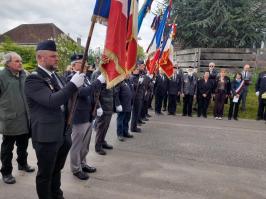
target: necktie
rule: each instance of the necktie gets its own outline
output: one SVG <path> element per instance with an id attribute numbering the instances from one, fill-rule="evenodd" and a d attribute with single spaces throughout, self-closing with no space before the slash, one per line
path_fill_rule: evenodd
<path id="1" fill-rule="evenodd" d="M 56 91 L 60 90 L 61 88 L 59 83 L 54 73 L 52 74 L 51 75 L 51 81 Z"/>
<path id="2" fill-rule="evenodd" d="M 244 79 L 246 79 L 247 76 L 247 72 L 245 71 Z"/>

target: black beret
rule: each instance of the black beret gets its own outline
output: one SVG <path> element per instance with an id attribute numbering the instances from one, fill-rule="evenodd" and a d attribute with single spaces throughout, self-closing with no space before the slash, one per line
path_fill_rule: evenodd
<path id="1" fill-rule="evenodd" d="M 187 67 L 192 69 L 194 67 L 191 66 Z"/>
<path id="2" fill-rule="evenodd" d="M 70 59 L 71 61 L 72 62 L 83 59 L 83 55 L 81 54 L 73 54 Z"/>
<path id="3" fill-rule="evenodd" d="M 173 66 L 174 69 L 177 69 L 177 66 Z"/>
<path id="4" fill-rule="evenodd" d="M 138 59 L 137 64 L 142 65 L 140 64 L 144 64 L 144 61 L 143 60 L 139 60 Z"/>
<path id="5" fill-rule="evenodd" d="M 39 43 L 38 44 L 36 50 L 36 51 L 43 50 L 56 51 L 56 45 L 54 41 L 52 40 L 46 40 L 44 41 L 43 41 Z"/>

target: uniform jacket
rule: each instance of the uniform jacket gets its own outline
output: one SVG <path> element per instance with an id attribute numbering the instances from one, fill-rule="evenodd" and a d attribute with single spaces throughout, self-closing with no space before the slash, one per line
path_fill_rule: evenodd
<path id="1" fill-rule="evenodd" d="M 154 92 L 155 90 L 154 94 L 157 95 L 163 96 L 166 95 L 167 91 L 168 83 L 168 79 L 165 75 L 161 76 L 163 75 L 157 75 L 154 87 Z"/>
<path id="2" fill-rule="evenodd" d="M 123 112 L 131 112 L 132 108 L 133 90 L 133 89 L 129 81 L 127 80 L 125 80 L 123 81 L 117 85 L 116 90 L 115 98 L 116 102 L 117 105 L 121 105 L 123 110 Z"/>
<path id="3" fill-rule="evenodd" d="M 180 92 L 181 92 L 182 76 L 180 74 L 176 74 L 175 77 L 173 74 L 173 78 L 172 76 L 168 81 L 168 94 L 173 95 L 177 95 L 179 91 Z"/>
<path id="4" fill-rule="evenodd" d="M 259 91 L 260 93 L 260 97 L 265 91 L 266 93 L 266 71 L 259 73 L 258 79 L 256 85 L 256 92 Z"/>
<path id="5" fill-rule="evenodd" d="M 33 142 L 58 142 L 62 141 L 65 133 L 66 121 L 68 114 L 68 107 L 67 105 L 68 101 L 75 91 L 77 91 L 77 87 L 71 82 L 65 84 L 62 80 L 61 83 L 65 86 L 61 89 L 57 89 L 50 76 L 44 71 L 40 68 L 37 68 L 35 72 L 34 72 L 26 78 L 25 85 L 25 92 L 29 108 L 30 118 L 31 124 L 32 138 Z"/>
<path id="6" fill-rule="evenodd" d="M 145 86 L 143 82 L 144 82 L 144 80 L 141 84 L 139 81 L 139 79 L 140 75 L 138 74 L 132 74 L 130 78 L 130 82 L 133 86 L 133 100 L 143 100 L 144 95 L 145 91 Z"/>
<path id="7" fill-rule="evenodd" d="M 4 135 L 18 135 L 25 134 L 29 133 L 29 127 L 28 112 L 25 94 L 24 93 L 24 86 L 26 77 L 26 73 L 23 71 L 20 72 L 18 77 L 12 74 L 12 73 L 8 68 L 4 68 L 0 73 L 0 133 Z"/>
<path id="8" fill-rule="evenodd" d="M 96 79 L 95 81 L 91 83 L 88 78 L 89 77 L 85 77 L 85 80 L 83 86 L 80 88 L 79 88 L 77 101 L 76 108 L 73 118 L 73 124 L 79 124 L 88 122 L 92 122 L 93 118 L 92 112 L 95 105 L 94 97 L 97 92 L 99 93 L 101 88 L 101 83 L 100 81 Z M 69 82 L 75 73 L 73 73 L 67 78 Z"/>

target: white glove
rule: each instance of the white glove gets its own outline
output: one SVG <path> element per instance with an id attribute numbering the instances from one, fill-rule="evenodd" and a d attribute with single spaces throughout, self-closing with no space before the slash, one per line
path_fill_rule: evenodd
<path id="1" fill-rule="evenodd" d="M 156 83 L 155 80 L 151 81 L 155 84 Z"/>
<path id="2" fill-rule="evenodd" d="M 256 96 L 259 96 L 259 91 L 257 91 L 256 94 Z"/>
<path id="3" fill-rule="evenodd" d="M 75 84 L 76 87 L 78 88 L 82 86 L 84 82 L 85 74 L 83 73 L 76 72 L 73 77 L 72 77 L 70 81 Z"/>
<path id="4" fill-rule="evenodd" d="M 148 75 L 151 80 L 153 78 L 153 74 L 150 74 Z"/>
<path id="5" fill-rule="evenodd" d="M 103 74 L 99 75 L 101 76 L 97 76 L 99 77 L 97 78 L 102 84 L 106 82 L 106 80 Z"/>
<path id="6" fill-rule="evenodd" d="M 120 105 L 118 106 L 116 106 L 116 112 L 122 112 L 123 110 L 122 106 Z"/>
<path id="7" fill-rule="evenodd" d="M 103 109 L 101 107 L 99 108 L 98 108 L 96 112 L 97 112 L 97 116 L 100 117 L 101 117 L 103 113 Z"/>
<path id="8" fill-rule="evenodd" d="M 144 80 L 144 78 L 143 77 L 139 77 L 139 80 L 138 80 L 140 84 L 142 84 Z"/>

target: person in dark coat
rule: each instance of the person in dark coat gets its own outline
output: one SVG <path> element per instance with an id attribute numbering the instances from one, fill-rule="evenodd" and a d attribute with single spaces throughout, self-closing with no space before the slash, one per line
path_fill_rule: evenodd
<path id="1" fill-rule="evenodd" d="M 211 98 L 212 90 L 212 83 L 210 79 L 209 78 L 209 71 L 206 71 L 204 74 L 203 78 L 198 81 L 197 91 L 198 101 L 198 106 L 197 113 L 199 118 L 202 114 L 204 118 L 207 118 L 207 112 L 209 104 Z"/>
<path id="2" fill-rule="evenodd" d="M 155 103 L 155 113 L 159 115 L 164 113 L 161 112 L 163 100 L 166 94 L 167 90 L 168 80 L 164 73 L 164 72 L 160 67 L 159 72 L 159 73 L 156 78 L 154 87 Z"/>
<path id="3" fill-rule="evenodd" d="M 256 94 L 258 97 L 258 101 L 259 103 L 257 115 L 257 120 L 266 120 L 266 71 L 262 71 L 264 72 L 259 73 L 258 79 L 256 83 Z"/>
<path id="4" fill-rule="evenodd" d="M 226 103 L 227 99 L 230 95 L 231 87 L 230 79 L 226 76 L 226 71 L 225 69 L 221 69 L 220 71 L 220 75 L 215 82 L 214 86 L 215 94 L 214 114 L 215 119 L 219 119 L 219 120 L 223 119 L 224 113 L 224 104 Z"/>
<path id="5" fill-rule="evenodd" d="M 63 199 L 63 193 L 60 187 L 61 185 L 61 170 L 63 169 L 71 143 L 71 128 L 67 124 L 67 120 L 69 113 L 68 105 L 69 100 L 78 89 L 84 82 L 85 73 L 76 73 L 67 84 L 54 72 L 57 68 L 58 58 L 55 42 L 51 40 L 47 40 L 38 44 L 36 50 L 38 67 L 33 73 L 26 78 L 25 87 L 25 92 L 29 108 L 32 137 L 33 146 L 35 150 L 37 159 L 38 171 L 36 179 L 36 188 L 39 199 L 45 199 L 58 198 Z"/>
<path id="6" fill-rule="evenodd" d="M 183 75 L 181 90 L 181 94 L 183 98 L 183 112 L 182 116 L 187 116 L 192 117 L 192 109 L 193 101 L 194 97 L 196 100 L 197 84 L 197 79 L 195 75 L 193 75 L 193 68 L 190 66 L 189 65 L 188 72 L 188 73 Z"/>
<path id="7" fill-rule="evenodd" d="M 174 66 L 173 74 L 172 76 L 168 81 L 168 89 L 167 87 L 169 101 L 168 104 L 168 114 L 171 115 L 176 115 L 177 97 L 180 95 L 181 91 L 182 78 L 180 74 L 177 74 L 177 68 L 178 67 Z"/>
<path id="8" fill-rule="evenodd" d="M 102 86 L 99 98 L 98 100 L 100 104 L 103 111 L 103 113 L 101 116 L 97 116 L 95 122 L 95 129 L 96 133 L 95 144 L 95 151 L 100 155 L 106 155 L 106 151 L 104 149 L 112 150 L 113 146 L 107 143 L 106 139 L 106 136 L 111 120 L 114 109 L 114 90 L 115 88 L 108 89 L 106 88 L 106 84 L 105 82 Z M 92 75 L 91 80 L 92 82 L 96 78 L 100 76 L 101 74 L 99 70 L 96 70 Z"/>
<path id="9" fill-rule="evenodd" d="M 133 72 L 130 78 L 130 81 L 133 87 L 133 94 L 132 107 L 131 126 L 131 132 L 141 132 L 141 129 L 137 127 L 138 123 L 140 119 L 141 110 L 142 106 L 142 103 L 144 95 L 144 87 L 143 83 L 144 79 L 140 73 L 140 70 L 139 65 Z"/>
<path id="10" fill-rule="evenodd" d="M 96 172 L 96 168 L 88 165 L 86 159 L 87 153 L 88 155 L 92 131 L 92 122 L 94 118 L 93 112 L 95 107 L 94 97 L 96 93 L 99 93 L 101 88 L 101 81 L 97 80 L 93 82 L 90 82 L 86 74 L 83 86 L 79 88 L 77 102 L 76 107 L 73 118 L 72 132 L 71 137 L 72 141 L 72 145 L 70 151 L 70 168 L 74 176 L 75 176 L 81 180 L 87 180 L 89 177 L 87 173 L 91 173 Z M 81 70 L 83 55 L 79 54 L 73 54 L 71 57 L 71 63 L 73 70 L 72 74 L 68 76 L 67 80 L 70 81 L 75 74 L 77 72 Z M 87 68 L 85 65 L 84 72 Z"/>
<path id="11" fill-rule="evenodd" d="M 14 52 L 11 52 L 4 55 L 4 62 L 5 68 L 0 71 L 0 134 L 2 134 L 1 153 L 1 161 L 2 165 L 1 172 L 3 180 L 6 184 L 12 184 L 16 183 L 15 177 L 12 174 L 13 167 L 12 166 L 13 149 L 16 142 L 17 150 L 17 155 L 18 169 L 28 172 L 33 172 L 35 169 L 29 166 L 27 160 L 28 153 L 27 152 L 28 142 L 30 135 L 28 110 L 24 89 L 26 74 L 22 66 L 22 61 L 21 56 Z"/>
<path id="12" fill-rule="evenodd" d="M 132 136 L 129 132 L 129 123 L 131 116 L 132 104 L 133 92 L 133 88 L 129 80 L 129 75 L 127 75 L 126 79 L 117 85 L 115 96 L 116 104 L 119 106 L 121 106 L 122 111 L 118 112 L 117 115 L 117 132 L 118 140 L 120 141 L 124 141 L 124 138 L 133 138 L 133 134 Z"/>
<path id="13" fill-rule="evenodd" d="M 230 106 L 228 116 L 228 118 L 230 121 L 233 115 L 234 120 L 238 120 L 238 114 L 239 106 L 241 102 L 243 94 L 243 91 L 245 84 L 244 80 L 242 78 L 242 74 L 238 72 L 237 72 L 234 77 L 234 79 L 231 84 L 231 89 L 230 102 Z"/>

